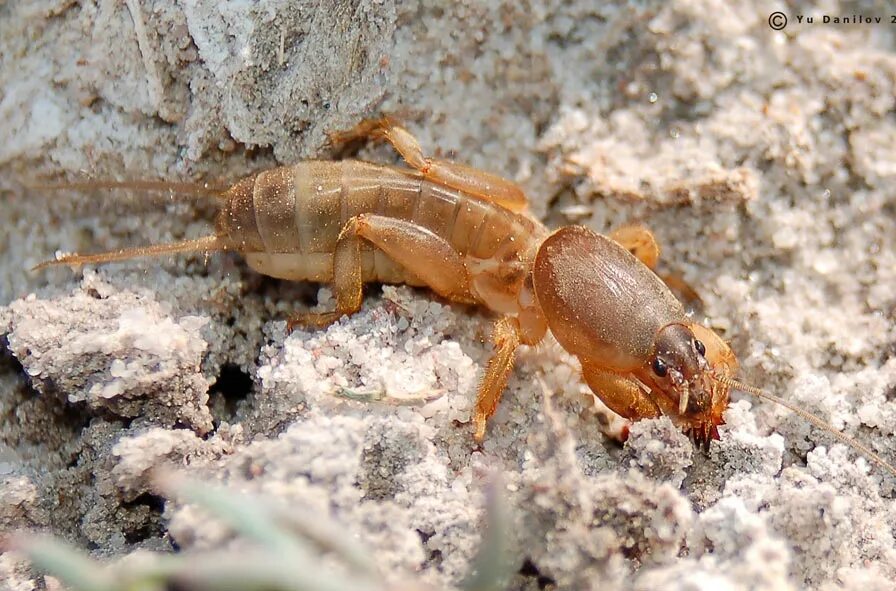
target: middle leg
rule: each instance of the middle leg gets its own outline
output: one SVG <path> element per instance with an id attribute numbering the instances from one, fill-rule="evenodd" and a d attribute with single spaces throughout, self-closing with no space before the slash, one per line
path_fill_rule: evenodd
<path id="1" fill-rule="evenodd" d="M 610 234 L 611 238 L 629 251 L 650 269 L 656 271 L 656 267 L 660 253 L 660 249 L 655 237 L 646 227 L 639 225 L 629 225 L 618 228 Z M 678 274 L 657 274 L 664 282 L 686 305 L 692 311 L 699 312 L 703 310 L 704 303 L 698 292 Z"/>
<path id="2" fill-rule="evenodd" d="M 653 270 L 656 266 L 660 255 L 660 250 L 657 242 L 653 234 L 646 227 L 639 225 L 628 225 L 616 229 L 610 234 L 610 238 L 628 250 L 637 258 L 649 268 Z"/>
<path id="3" fill-rule="evenodd" d="M 492 338 L 495 348 L 495 352 L 488 362 L 485 374 L 479 388 L 474 415 L 474 439 L 478 442 L 482 442 L 485 436 L 486 425 L 487 421 L 495 412 L 498 404 L 505 389 L 514 363 L 515 353 L 521 342 L 520 328 L 516 318 L 505 316 L 496 322 L 493 329 Z"/>

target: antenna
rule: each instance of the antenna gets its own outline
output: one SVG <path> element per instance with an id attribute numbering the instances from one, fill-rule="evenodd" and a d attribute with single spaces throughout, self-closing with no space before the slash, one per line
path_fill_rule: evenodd
<path id="1" fill-rule="evenodd" d="M 854 449 L 876 464 L 883 468 L 896 478 L 896 469 L 879 455 L 863 444 L 839 431 L 835 430 L 832 426 L 819 417 L 779 397 L 754 387 L 725 376 L 713 376 L 716 381 L 729 387 L 775 403 L 788 409 L 808 422 L 832 435 L 842 443 Z"/>

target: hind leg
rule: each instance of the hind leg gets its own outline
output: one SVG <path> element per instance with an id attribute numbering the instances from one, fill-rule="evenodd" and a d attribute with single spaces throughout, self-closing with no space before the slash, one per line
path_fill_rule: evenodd
<path id="1" fill-rule="evenodd" d="M 438 294 L 450 300 L 465 303 L 475 303 L 470 291 L 470 277 L 462 256 L 445 240 L 428 229 L 404 220 L 371 214 L 363 214 L 356 217 L 358 234 L 384 253 L 414 277 L 420 280 Z"/>
<path id="2" fill-rule="evenodd" d="M 358 232 L 358 217 L 349 220 L 339 234 L 333 257 L 333 288 L 336 298 L 336 309 L 330 312 L 320 313 L 294 313 L 287 321 L 287 332 L 299 326 L 315 329 L 323 328 L 331 324 L 343 316 L 352 314 L 360 309 L 362 300 L 362 279 L 361 238 Z"/>
<path id="3" fill-rule="evenodd" d="M 527 199 L 521 188 L 513 182 L 496 175 L 471 167 L 445 160 L 435 159 L 426 157 L 416 138 L 403 127 L 388 117 L 364 120 L 351 130 L 330 134 L 330 140 L 337 145 L 358 139 L 373 138 L 382 138 L 389 142 L 401 155 L 408 165 L 422 173 L 427 180 L 468 193 L 484 200 L 491 201 L 515 212 L 521 212 L 527 208 Z"/>
<path id="4" fill-rule="evenodd" d="M 292 316 L 288 322 L 289 330 L 298 325 L 320 328 L 327 326 L 342 316 L 351 314 L 360 309 L 362 298 L 361 240 L 366 240 L 438 294 L 454 301 L 472 303 L 469 275 L 461 256 L 448 242 L 424 227 L 402 220 L 377 215 L 361 214 L 350 219 L 343 228 L 337 240 L 333 269 L 333 285 L 337 303 L 335 311 L 323 313 L 305 313 Z"/>

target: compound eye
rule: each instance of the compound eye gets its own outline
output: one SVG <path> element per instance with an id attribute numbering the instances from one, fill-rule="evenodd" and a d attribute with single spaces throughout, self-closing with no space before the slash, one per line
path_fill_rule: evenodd
<path id="1" fill-rule="evenodd" d="M 665 363 L 658 357 L 653 360 L 652 365 L 652 369 L 655 374 L 660 377 L 665 377 L 668 373 L 668 369 Z"/>
<path id="2" fill-rule="evenodd" d="M 694 344 L 695 348 L 697 351 L 701 356 L 705 356 L 706 351 L 705 348 L 704 344 L 699 340 L 695 339 Z"/>

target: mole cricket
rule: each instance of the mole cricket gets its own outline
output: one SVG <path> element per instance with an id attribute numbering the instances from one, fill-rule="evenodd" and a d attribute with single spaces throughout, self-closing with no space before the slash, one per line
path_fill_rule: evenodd
<path id="1" fill-rule="evenodd" d="M 711 329 L 692 321 L 667 285 L 653 272 L 660 252 L 653 235 L 643 227 L 627 225 L 606 237 L 582 226 L 566 226 L 552 232 L 527 213 L 527 200 L 521 188 L 509 180 L 465 165 L 426 157 L 414 136 L 390 118 L 364 120 L 353 129 L 330 136 L 334 143 L 383 138 L 397 150 L 410 169 L 355 160 L 306 161 L 257 173 L 221 190 L 200 184 L 153 181 L 93 181 L 65 184 L 58 189 L 133 188 L 210 195 L 220 203 L 214 234 L 197 239 L 93 254 L 70 254 L 38 264 L 33 270 L 59 265 L 98 264 L 146 256 L 186 252 L 237 251 L 254 271 L 280 279 L 332 283 L 337 308 L 328 313 L 292 315 L 287 326 L 323 327 L 360 309 L 364 282 L 399 283 L 427 287 L 450 301 L 484 306 L 499 316 L 491 335 L 495 348 L 480 385 L 474 412 L 474 438 L 481 442 L 507 383 L 518 346 L 539 344 L 549 329 L 562 347 L 580 360 L 584 381 L 609 409 L 632 421 L 667 416 L 696 443 L 705 447 L 718 438 L 731 387 L 783 405 L 895 474 L 896 470 L 874 452 L 797 406 L 733 378 L 739 364 L 728 344 Z"/>

